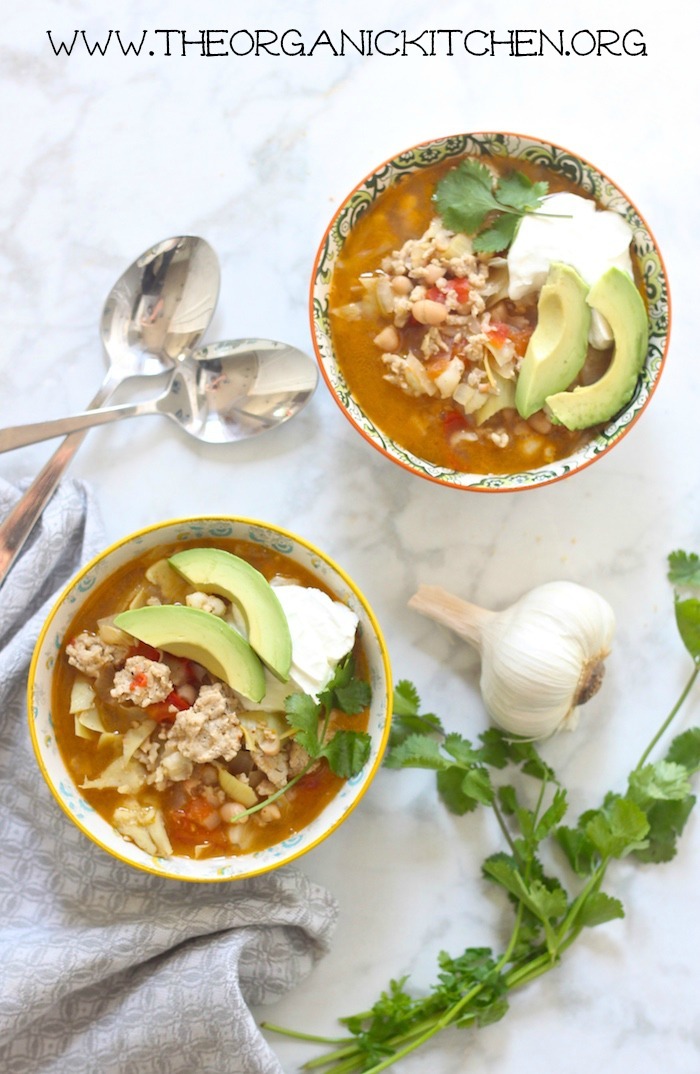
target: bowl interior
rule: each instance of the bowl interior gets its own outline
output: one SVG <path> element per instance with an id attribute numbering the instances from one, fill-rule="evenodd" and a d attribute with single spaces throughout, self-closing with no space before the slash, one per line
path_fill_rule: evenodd
<path id="1" fill-rule="evenodd" d="M 38 640 L 30 670 L 28 702 L 31 737 L 38 763 L 50 788 L 64 811 L 89 838 L 120 860 L 152 873 L 181 880 L 219 881 L 255 875 L 291 861 L 312 848 L 339 826 L 362 797 L 379 765 L 389 732 L 390 710 L 390 673 L 385 644 L 370 607 L 353 582 L 330 559 L 299 537 L 267 524 L 245 519 L 201 518 L 189 520 L 174 520 L 129 536 L 95 559 L 80 572 L 57 601 L 46 622 Z M 228 537 L 252 541 L 274 549 L 307 569 L 355 612 L 359 619 L 359 630 L 368 658 L 372 696 L 369 727 L 372 742 L 370 759 L 357 777 L 347 781 L 326 808 L 303 830 L 271 848 L 237 856 L 200 859 L 152 857 L 124 839 L 81 795 L 62 757 L 56 741 L 52 713 L 52 673 L 63 647 L 66 632 L 89 592 L 135 556 L 157 545 L 205 538 Z"/>
<path id="2" fill-rule="evenodd" d="M 335 215 L 321 243 L 313 270 L 311 294 L 311 318 L 316 353 L 324 377 L 336 401 L 357 430 L 386 456 L 416 474 L 445 485 L 476 491 L 509 491 L 545 484 L 562 478 L 586 466 L 608 451 L 629 429 L 647 405 L 661 371 L 668 344 L 669 318 L 669 297 L 664 266 L 652 234 L 635 207 L 610 179 L 590 164 L 565 149 L 526 136 L 498 132 L 458 135 L 420 144 L 383 163 L 353 190 Z M 334 266 L 351 229 L 373 202 L 403 175 L 464 154 L 479 158 L 514 158 L 538 164 L 576 184 L 584 194 L 594 197 L 602 206 L 622 214 L 633 232 L 633 246 L 645 286 L 649 317 L 649 343 L 647 357 L 635 394 L 625 409 L 577 453 L 558 462 L 524 472 L 502 475 L 469 474 L 432 464 L 407 451 L 382 432 L 361 409 L 349 389 L 335 355 L 330 329 L 329 294 Z"/>

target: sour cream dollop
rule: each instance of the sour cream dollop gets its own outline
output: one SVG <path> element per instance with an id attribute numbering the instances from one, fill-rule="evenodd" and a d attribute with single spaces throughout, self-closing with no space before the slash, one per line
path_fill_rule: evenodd
<path id="1" fill-rule="evenodd" d="M 615 266 L 633 276 L 629 247 L 633 236 L 628 224 L 619 214 L 609 210 L 598 211 L 593 201 L 563 191 L 544 198 L 538 215 L 529 214 L 524 217 L 507 255 L 509 278 L 509 297 L 513 300 L 520 299 L 542 289 L 552 263 L 559 262 L 572 266 L 590 287 L 610 266 Z M 606 349 L 614 341 L 609 326 L 601 315 L 593 310 L 588 342 L 598 349 Z"/>
<path id="2" fill-rule="evenodd" d="M 293 584 L 272 584 L 288 621 L 292 644 L 292 660 L 289 681 L 283 684 L 265 668 L 266 695 L 258 705 L 244 702 L 246 708 L 272 712 L 283 710 L 285 698 L 292 692 L 304 692 L 316 699 L 332 677 L 339 663 L 353 648 L 358 622 L 356 614 L 344 604 L 331 598 L 321 590 Z"/>

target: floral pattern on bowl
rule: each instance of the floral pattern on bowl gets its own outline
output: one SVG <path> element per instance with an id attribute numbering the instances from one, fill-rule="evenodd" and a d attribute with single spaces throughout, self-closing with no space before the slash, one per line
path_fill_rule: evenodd
<path id="1" fill-rule="evenodd" d="M 561 147 L 522 135 L 499 132 L 462 134 L 423 143 L 404 151 L 378 167 L 351 192 L 335 215 L 321 241 L 312 276 L 310 311 L 314 344 L 321 371 L 336 402 L 356 429 L 385 456 L 417 475 L 446 486 L 484 492 L 520 490 L 557 481 L 591 464 L 618 442 L 642 414 L 657 384 L 668 349 L 670 322 L 670 301 L 665 269 L 654 238 L 637 209 L 610 179 L 589 163 Z M 641 271 L 649 314 L 649 341 L 646 361 L 632 401 L 594 438 L 572 456 L 539 468 L 505 475 L 472 474 L 434 465 L 401 447 L 370 420 L 352 396 L 335 356 L 330 330 L 329 295 L 334 265 L 354 224 L 382 192 L 394 184 L 400 176 L 464 154 L 475 157 L 520 159 L 544 166 L 580 187 L 582 192 L 595 198 L 602 206 L 622 214 L 633 232 L 633 246 Z"/>
<path id="2" fill-rule="evenodd" d="M 220 881 L 249 877 L 289 863 L 314 847 L 334 831 L 345 820 L 367 790 L 379 766 L 389 734 L 391 687 L 391 675 L 385 642 L 368 602 L 352 580 L 328 557 L 300 537 L 257 520 L 209 517 L 167 521 L 130 535 L 101 553 L 72 580 L 53 606 L 37 642 L 29 672 L 28 705 L 30 732 L 35 755 L 47 784 L 65 813 L 92 841 L 123 862 L 158 875 L 186 881 Z M 83 798 L 65 763 L 54 737 L 52 710 L 52 680 L 57 654 L 63 647 L 65 634 L 87 594 L 117 569 L 148 548 L 161 544 L 220 536 L 256 541 L 283 552 L 329 586 L 336 596 L 358 615 L 362 640 L 367 654 L 372 692 L 369 727 L 372 742 L 369 760 L 357 778 L 346 782 L 321 813 L 298 834 L 277 845 L 253 853 L 197 860 L 181 857 L 166 859 L 149 856 L 134 844 L 128 842 Z"/>

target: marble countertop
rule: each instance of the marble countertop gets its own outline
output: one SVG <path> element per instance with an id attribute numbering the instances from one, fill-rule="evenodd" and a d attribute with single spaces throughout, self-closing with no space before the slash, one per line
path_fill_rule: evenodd
<path id="1" fill-rule="evenodd" d="M 80 411 L 97 388 L 105 369 L 97 327 L 101 304 L 113 282 L 137 253 L 167 235 L 188 232 L 205 236 L 221 257 L 222 291 L 208 340 L 262 334 L 311 350 L 306 299 L 312 262 L 328 219 L 353 185 L 381 160 L 420 140 L 460 131 L 509 129 L 562 144 L 600 165 L 639 206 L 661 246 L 670 280 L 674 319 L 669 359 L 657 392 L 642 420 L 609 455 L 570 480 L 525 493 L 488 495 L 445 490 L 393 466 L 360 438 L 339 411 L 323 383 L 302 416 L 265 438 L 224 448 L 199 446 L 156 416 L 91 431 L 70 472 L 94 487 L 110 541 L 150 522 L 179 515 L 213 512 L 256 517 L 283 525 L 326 549 L 364 590 L 384 630 L 396 679 L 409 677 L 446 726 L 474 736 L 486 726 L 473 653 L 405 608 L 418 583 L 435 583 L 492 608 L 504 607 L 535 583 L 564 577 L 598 589 L 615 609 L 618 628 L 603 688 L 584 710 L 578 732 L 548 742 L 543 751 L 569 788 L 577 812 L 621 785 L 691 670 L 675 631 L 665 558 L 673 548 L 699 549 L 697 294 L 694 243 L 699 238 L 698 59 L 676 5 L 570 3 L 564 16 L 543 1 L 442 3 L 436 15 L 414 0 L 362 0 L 353 5 L 298 3 L 293 14 L 271 0 L 206 4 L 127 0 L 117 7 L 78 1 L 29 0 L 4 16 L 0 56 L 0 138 L 6 150 L 2 173 L 0 423 L 6 425 Z M 660 867 L 616 866 L 607 887 L 624 901 L 627 917 L 585 934 L 555 971 L 517 995 L 504 1022 L 478 1032 L 450 1032 L 398 1069 L 441 1074 L 538 1071 L 693 1074 L 700 1068 L 697 974 L 700 950 L 695 908 L 700 875 L 700 827 L 693 816 L 674 862 Z M 408 974 L 417 990 L 431 984 L 438 951 L 503 942 L 502 907 L 479 876 L 495 835 L 479 819 L 450 817 L 437 799 L 431 774 L 383 771 L 344 828 L 301 860 L 305 873 L 332 889 L 341 907 L 333 948 L 305 982 L 260 1017 L 311 1032 L 334 1033 L 335 1018 L 369 1006 L 391 979 Z M 135 40 L 146 27 L 294 28 L 314 40 L 321 31 L 402 28 L 414 36 L 429 27 L 492 28 L 500 39 L 513 27 L 639 30 L 648 55 L 510 57 L 502 46 L 493 57 L 336 55 L 326 46 L 310 56 L 203 57 L 195 53 L 146 56 L 54 54 L 45 31 L 71 38 L 78 27 L 97 37 L 118 26 Z M 52 449 L 45 444 L 2 456 L 0 473 L 9 480 L 25 479 L 40 468 Z M 309 1046 L 269 1037 L 288 1074 L 315 1053 Z M 118 400 L 156 394 L 151 383 L 119 389 Z M 700 721 L 697 691 L 679 726 Z"/>

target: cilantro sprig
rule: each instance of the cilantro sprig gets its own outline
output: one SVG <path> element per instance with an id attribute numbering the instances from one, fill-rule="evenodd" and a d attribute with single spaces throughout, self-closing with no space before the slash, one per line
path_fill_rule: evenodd
<path id="1" fill-rule="evenodd" d="M 482 162 L 467 158 L 445 175 L 436 186 L 434 200 L 439 214 L 447 228 L 473 237 L 473 249 L 478 253 L 496 253 L 506 249 L 514 239 L 521 220 L 527 214 L 537 213 L 549 189 L 546 181 L 533 182 L 521 172 L 513 171 L 502 177 L 496 177 Z"/>
<path id="2" fill-rule="evenodd" d="M 404 680 L 397 684 L 392 735 L 385 765 L 391 769 L 423 768 L 436 772 L 437 790 L 448 811 L 461 816 L 483 808 L 492 810 L 505 844 L 484 861 L 481 872 L 488 881 L 506 893 L 513 915 L 508 941 L 500 955 L 487 947 L 469 947 L 457 957 L 439 953 L 437 979 L 427 995 L 415 997 L 407 988 L 408 978 L 394 979 L 369 1010 L 340 1020 L 348 1035 L 340 1039 L 312 1036 L 263 1023 L 269 1029 L 330 1046 L 331 1050 L 305 1064 L 305 1069 L 324 1068 L 331 1074 L 379 1074 L 432 1039 L 444 1029 L 480 1027 L 497 1021 L 507 1013 L 512 992 L 552 969 L 584 930 L 624 917 L 622 901 L 603 889 L 610 866 L 624 858 L 649 863 L 669 862 L 676 854 L 678 840 L 696 800 L 690 781 L 700 768 L 700 727 L 694 727 L 676 736 L 659 760 L 650 756 L 681 708 L 700 674 L 700 557 L 676 551 L 669 558 L 669 578 L 674 586 L 676 619 L 680 636 L 693 662 L 692 673 L 675 705 L 627 778 L 624 789 L 609 792 L 598 807 L 587 810 L 571 824 L 567 824 L 568 801 L 566 789 L 532 742 L 513 740 L 494 728 L 484 732 L 474 743 L 457 733 L 445 731 L 438 717 L 423 713 L 415 686 Z"/>
<path id="3" fill-rule="evenodd" d="M 341 728 L 331 732 L 330 725 L 333 712 L 338 710 L 348 715 L 359 715 L 371 702 L 371 688 L 368 682 L 356 676 L 353 657 L 350 653 L 337 667 L 332 678 L 316 700 L 306 693 L 291 693 L 285 700 L 285 713 L 290 732 L 310 757 L 302 769 L 282 787 L 242 813 L 237 814 L 234 824 L 277 800 L 302 779 L 319 760 L 325 759 L 332 772 L 343 779 L 349 779 L 359 774 L 369 758 L 371 747 L 371 737 L 367 732 Z"/>

